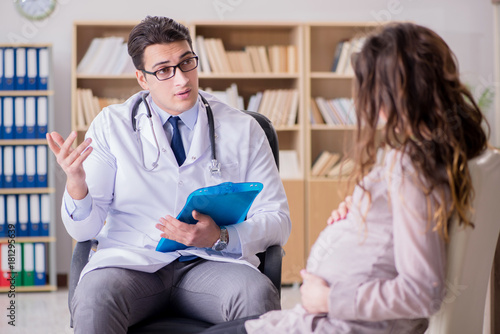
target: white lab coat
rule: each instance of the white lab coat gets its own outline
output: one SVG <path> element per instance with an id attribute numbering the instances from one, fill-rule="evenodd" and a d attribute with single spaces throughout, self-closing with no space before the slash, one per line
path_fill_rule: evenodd
<path id="1" fill-rule="evenodd" d="M 140 93 L 133 96 L 123 104 L 106 107 L 93 121 L 86 136 L 92 138 L 93 151 L 84 164 L 92 205 L 90 214 L 85 220 L 75 221 L 68 215 L 64 202 L 61 211 L 64 224 L 69 234 L 79 242 L 95 238 L 99 241 L 98 249 L 82 272 L 82 276 L 93 269 L 107 267 L 122 267 L 147 272 L 154 272 L 184 254 L 192 254 L 209 260 L 244 263 L 256 267 L 259 261 L 255 254 L 274 244 L 285 245 L 291 230 L 291 225 L 285 192 L 268 142 L 260 125 L 251 117 L 222 103 L 210 94 L 201 92 L 210 104 L 214 115 L 217 157 L 221 165 L 221 177 L 215 177 L 210 175 L 211 153 L 206 110 L 200 100 L 198 116 L 191 145 L 185 163 L 179 169 L 157 113 L 152 109 L 154 129 L 161 151 L 157 168 L 150 172 L 144 170 L 138 141 L 131 124 L 131 110 Z M 163 253 L 155 251 L 161 232 L 154 227 L 162 216 L 169 215 L 176 216 L 182 208 L 189 194 L 197 188 L 228 182 L 261 182 L 265 186 L 252 205 L 245 222 L 229 226 L 230 244 L 234 244 L 234 237 L 240 238 L 241 254 L 233 254 L 229 246 L 226 252 L 215 252 L 210 249 L 191 247 L 180 252 Z M 138 111 L 139 123 L 146 164 L 150 166 L 158 153 L 151 128 L 146 117 L 141 117 L 147 110 L 142 102 Z"/>

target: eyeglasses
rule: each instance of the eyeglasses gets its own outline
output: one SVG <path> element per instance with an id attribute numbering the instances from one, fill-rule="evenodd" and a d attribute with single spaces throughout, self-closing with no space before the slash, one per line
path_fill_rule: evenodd
<path id="1" fill-rule="evenodd" d="M 176 72 L 176 68 L 179 68 L 183 72 L 188 72 L 194 70 L 198 65 L 198 56 L 194 56 L 183 60 L 183 61 L 178 64 L 174 66 L 167 66 L 160 69 L 154 72 L 150 72 L 145 70 L 140 70 L 144 73 L 148 74 L 153 75 L 160 81 L 168 80 L 174 76 Z"/>

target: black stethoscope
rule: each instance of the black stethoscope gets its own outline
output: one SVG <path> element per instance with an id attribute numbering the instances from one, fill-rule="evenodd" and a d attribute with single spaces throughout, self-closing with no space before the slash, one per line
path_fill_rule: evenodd
<path id="1" fill-rule="evenodd" d="M 160 149 L 156 135 L 154 130 L 151 111 L 146 99 L 149 93 L 143 93 L 139 99 L 135 103 L 132 109 L 131 117 L 132 127 L 136 134 L 141 152 L 143 166 L 146 171 L 153 171 L 158 165 L 160 154 Z M 136 126 L 138 125 L 140 117 L 145 115 L 148 118 L 151 128 L 157 149 L 157 155 L 155 160 L 152 164 L 152 169 L 146 166 L 142 142 L 140 134 L 141 128 Z M 206 109 L 209 128 L 209 136 L 211 147 L 212 158 L 209 170 L 212 176 L 220 176 L 221 170 L 220 164 L 217 160 L 216 155 L 214 121 L 213 113 L 209 104 L 203 96 L 200 93 L 199 95 Z M 140 115 L 138 119 L 136 120 L 137 111 L 142 101 L 145 105 L 147 113 Z"/>

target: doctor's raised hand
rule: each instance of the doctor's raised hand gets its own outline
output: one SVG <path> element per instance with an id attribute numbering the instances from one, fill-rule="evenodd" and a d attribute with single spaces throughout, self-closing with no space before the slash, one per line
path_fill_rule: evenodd
<path id="1" fill-rule="evenodd" d="M 66 185 L 68 193 L 72 198 L 77 200 L 82 199 L 86 196 L 88 189 L 85 179 L 86 175 L 82 164 L 92 151 L 92 147 L 89 147 L 91 141 L 90 137 L 84 141 L 73 150 L 72 146 L 77 136 L 76 131 L 72 131 L 66 140 L 57 132 L 51 132 L 46 135 L 49 147 L 54 154 L 57 162 L 61 166 L 67 177 L 67 181 Z"/>

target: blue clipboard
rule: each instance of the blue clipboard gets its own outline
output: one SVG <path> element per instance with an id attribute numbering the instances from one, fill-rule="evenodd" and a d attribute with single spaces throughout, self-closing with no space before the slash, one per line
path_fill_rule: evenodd
<path id="1" fill-rule="evenodd" d="M 179 214 L 176 218 L 181 221 L 190 224 L 194 224 L 197 222 L 192 216 L 192 211 L 195 210 L 203 214 L 209 215 L 219 226 L 223 226 L 235 224 L 244 221 L 249 210 L 254 200 L 263 188 L 263 184 L 258 182 L 248 182 L 238 183 L 226 182 L 215 186 L 206 187 L 195 190 L 188 197 L 185 205 Z M 184 244 L 168 239 L 162 238 L 157 245 L 156 250 L 162 252 L 168 252 L 188 248 Z"/>

